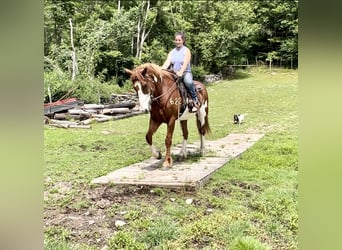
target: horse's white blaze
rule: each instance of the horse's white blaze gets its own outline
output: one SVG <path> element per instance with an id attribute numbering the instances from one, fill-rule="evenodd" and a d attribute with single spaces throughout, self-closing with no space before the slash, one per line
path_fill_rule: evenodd
<path id="1" fill-rule="evenodd" d="M 150 94 L 144 94 L 142 91 L 141 83 L 138 81 L 136 81 L 134 85 L 134 86 L 138 88 L 138 92 L 137 90 L 139 101 L 140 107 L 140 111 L 146 111 L 144 110 L 150 111 L 151 107 L 151 98 Z"/>

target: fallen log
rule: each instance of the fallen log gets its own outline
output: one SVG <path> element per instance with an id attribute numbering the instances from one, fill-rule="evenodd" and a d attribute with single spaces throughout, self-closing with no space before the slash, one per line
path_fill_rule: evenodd
<path id="1" fill-rule="evenodd" d="M 122 114 L 129 113 L 130 111 L 130 109 L 128 108 L 105 108 L 102 110 L 102 114 Z"/>
<path id="2" fill-rule="evenodd" d="M 70 109 L 69 108 L 68 113 L 75 115 L 80 115 L 82 114 L 87 115 L 92 113 L 96 113 L 96 110 L 91 110 L 75 109 Z"/>
<path id="3" fill-rule="evenodd" d="M 90 118 L 92 114 L 88 113 L 78 114 L 71 114 L 68 112 L 66 113 L 58 113 L 54 114 L 54 119 L 61 120 L 73 119 L 76 120 L 82 120 L 88 118 Z"/>
<path id="4" fill-rule="evenodd" d="M 104 108 L 127 108 L 131 109 L 135 107 L 136 105 L 136 103 L 132 102 L 128 102 L 124 103 L 120 103 L 112 104 L 108 104 L 104 105 Z"/>
<path id="5" fill-rule="evenodd" d="M 66 124 L 47 124 L 50 126 L 62 128 L 78 128 L 85 129 L 89 129 L 92 127 L 89 125 L 82 125 Z"/>
<path id="6" fill-rule="evenodd" d="M 84 125 L 88 125 L 94 122 L 95 120 L 96 122 L 95 118 L 90 118 L 82 121 L 80 121 L 80 124 Z"/>
<path id="7" fill-rule="evenodd" d="M 48 124 L 54 124 L 69 125 L 76 125 L 79 123 L 70 121 L 64 120 L 62 120 L 50 119 Z"/>
<path id="8" fill-rule="evenodd" d="M 83 107 L 84 105 L 84 109 L 103 109 L 104 107 L 104 105 L 100 104 L 84 104 Z"/>
<path id="9" fill-rule="evenodd" d="M 142 111 L 133 111 L 135 112 L 131 112 L 126 114 L 118 115 L 114 116 L 115 121 L 116 120 L 130 117 L 141 114 L 143 114 L 146 112 Z"/>
<path id="10" fill-rule="evenodd" d="M 103 122 L 111 120 L 114 120 L 115 118 L 115 116 L 106 116 L 102 117 L 98 117 L 94 119 L 98 122 Z"/>

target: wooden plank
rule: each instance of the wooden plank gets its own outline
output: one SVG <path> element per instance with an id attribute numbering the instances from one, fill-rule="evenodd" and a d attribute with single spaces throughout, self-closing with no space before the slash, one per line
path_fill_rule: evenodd
<path id="1" fill-rule="evenodd" d="M 206 146 L 210 153 L 211 157 L 201 157 L 199 161 L 191 163 L 185 161 L 181 162 L 176 161 L 171 168 L 162 168 L 163 159 L 158 160 L 153 158 L 148 159 L 114 171 L 104 176 L 99 177 L 93 180 L 92 183 L 99 184 L 105 184 L 112 183 L 122 185 L 141 185 L 161 187 L 165 187 L 175 189 L 197 189 L 203 187 L 213 173 L 225 164 L 230 160 L 238 156 L 248 149 L 256 142 L 264 136 L 264 134 L 231 134 L 223 138 L 215 141 L 207 141 Z M 198 153 L 199 147 L 199 142 L 187 145 L 188 154 L 194 154 Z M 178 145 L 173 148 L 172 152 L 174 160 L 182 145 Z"/>

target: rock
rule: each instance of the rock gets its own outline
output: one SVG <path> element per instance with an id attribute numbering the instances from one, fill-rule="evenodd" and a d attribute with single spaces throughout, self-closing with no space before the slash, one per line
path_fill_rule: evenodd
<path id="1" fill-rule="evenodd" d="M 204 82 L 207 83 L 212 83 L 223 79 L 222 73 L 220 71 L 218 74 L 214 74 L 204 75 Z"/>
<path id="2" fill-rule="evenodd" d="M 118 221 L 115 221 L 115 226 L 118 227 L 124 226 L 126 223 L 126 222 L 120 220 L 116 220 Z"/>
<path id="3" fill-rule="evenodd" d="M 205 213 L 208 214 L 212 213 L 213 211 L 213 209 L 212 208 L 208 208 Z"/>
<path id="4" fill-rule="evenodd" d="M 189 198 L 190 199 L 186 199 L 186 204 L 190 205 L 191 203 L 192 205 L 193 199 Z"/>

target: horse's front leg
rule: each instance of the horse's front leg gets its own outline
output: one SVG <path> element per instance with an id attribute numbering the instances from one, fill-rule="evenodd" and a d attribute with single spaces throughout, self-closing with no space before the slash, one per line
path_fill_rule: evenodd
<path id="1" fill-rule="evenodd" d="M 171 167 L 173 163 L 171 155 L 171 152 L 172 138 L 175 126 L 175 119 L 173 118 L 171 118 L 167 125 L 167 134 L 165 140 L 166 151 L 165 158 L 163 165 L 163 167 Z"/>
<path id="2" fill-rule="evenodd" d="M 150 118 L 149 127 L 148 131 L 145 137 L 146 138 L 146 142 L 150 145 L 151 152 L 153 157 L 158 158 L 156 159 L 160 159 L 162 158 L 162 154 L 161 153 L 153 144 L 152 139 L 153 135 L 159 127 L 161 124 L 160 122 L 156 122 Z"/>
<path id="3" fill-rule="evenodd" d="M 187 156 L 187 151 L 186 149 L 188 136 L 187 121 L 188 120 L 184 120 L 180 121 L 181 126 L 183 135 L 183 140 L 182 147 L 180 153 L 180 158 L 181 156 L 184 160 Z"/>

